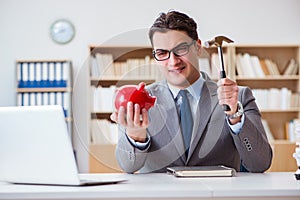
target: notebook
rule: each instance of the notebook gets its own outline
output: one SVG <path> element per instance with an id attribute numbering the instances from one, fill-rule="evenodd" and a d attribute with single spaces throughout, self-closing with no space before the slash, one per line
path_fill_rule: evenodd
<path id="1" fill-rule="evenodd" d="M 167 172 L 172 174 L 177 177 L 231 177 L 235 175 L 236 173 L 235 169 L 231 168 L 222 165 L 218 165 L 216 166 L 179 166 L 171 167 L 167 168 Z"/>
<path id="2" fill-rule="evenodd" d="M 0 107 L 0 181 L 4 181 L 13 183 L 30 184 L 64 185 L 75 186 L 109 184 L 117 183 L 125 181 L 116 175 L 108 176 L 106 173 L 103 179 L 91 180 L 81 180 L 78 171 L 70 136 L 62 107 L 57 105 L 51 106 L 22 106 Z"/>

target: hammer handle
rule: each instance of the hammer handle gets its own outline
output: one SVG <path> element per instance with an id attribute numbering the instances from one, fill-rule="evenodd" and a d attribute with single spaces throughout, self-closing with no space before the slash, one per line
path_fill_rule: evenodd
<path id="1" fill-rule="evenodd" d="M 221 106 L 223 106 L 223 110 L 226 111 L 230 111 L 231 110 L 229 106 L 225 104 L 223 105 Z M 220 71 L 220 78 L 226 78 L 226 72 L 224 71 Z"/>
<path id="2" fill-rule="evenodd" d="M 229 106 L 225 104 L 223 105 L 221 106 L 223 106 L 223 110 L 226 111 L 230 111 L 231 110 Z"/>
<path id="3" fill-rule="evenodd" d="M 226 73 L 224 67 L 223 55 L 222 48 L 221 46 L 218 46 L 218 50 L 220 62 L 221 67 L 220 74 L 220 78 L 226 78 Z M 225 111 L 229 111 L 231 110 L 229 106 L 225 104 L 223 106 L 223 110 Z"/>

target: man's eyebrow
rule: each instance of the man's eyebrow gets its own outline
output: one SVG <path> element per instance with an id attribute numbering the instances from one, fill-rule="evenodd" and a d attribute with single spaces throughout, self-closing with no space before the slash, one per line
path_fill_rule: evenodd
<path id="1" fill-rule="evenodd" d="M 170 50 L 162 49 L 155 49 L 155 51 L 168 51 Z"/>
<path id="2" fill-rule="evenodd" d="M 183 42 L 179 44 L 174 47 L 170 50 L 158 48 L 159 49 L 155 49 L 155 51 L 170 51 L 175 49 L 183 45 L 188 45 L 188 42 Z"/>
<path id="3" fill-rule="evenodd" d="M 175 48 L 182 45 L 188 45 L 188 42 L 183 42 L 174 47 Z"/>

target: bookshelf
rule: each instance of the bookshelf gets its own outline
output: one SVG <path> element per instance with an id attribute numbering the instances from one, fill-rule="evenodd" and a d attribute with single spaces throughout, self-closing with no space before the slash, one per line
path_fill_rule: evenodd
<path id="1" fill-rule="evenodd" d="M 123 85 L 133 84 L 137 85 L 138 83 L 143 82 L 149 84 L 159 79 L 160 75 L 158 72 L 151 55 L 152 49 L 148 46 L 90 46 L 89 51 L 90 51 L 89 74 L 90 97 L 88 102 L 90 103 L 89 118 L 89 122 L 88 129 L 90 134 L 89 143 L 89 171 L 93 173 L 96 172 L 121 172 L 114 155 L 117 139 L 117 124 L 110 122 L 110 115 L 114 108 L 113 104 L 114 90 Z M 105 99 L 101 98 L 105 95 Z"/>
<path id="2" fill-rule="evenodd" d="M 233 58 L 235 59 L 234 63 L 237 63 L 238 55 L 244 54 L 248 54 L 252 56 L 257 56 L 260 62 L 270 60 L 275 63 L 278 72 L 274 74 L 266 72 L 262 75 L 257 74 L 251 77 L 250 75 L 241 75 L 237 73 L 236 80 L 239 85 L 247 85 L 253 90 L 262 114 L 262 119 L 265 119 L 274 138 L 271 142 L 274 156 L 270 171 L 294 171 L 297 169 L 296 162 L 292 155 L 295 150 L 295 141 L 290 141 L 288 132 L 287 125 L 291 120 L 299 118 L 300 114 L 299 103 L 300 81 L 299 72 L 300 50 L 300 46 L 296 45 L 247 45 L 243 46 L 235 46 Z M 298 64 L 295 69 L 294 73 L 285 73 L 292 58 Z M 256 95 L 255 91 L 262 92 Z M 263 68 L 263 63 L 259 66 Z M 286 94 L 285 91 L 289 91 Z"/>
<path id="3" fill-rule="evenodd" d="M 298 96 L 300 91 L 299 60 L 300 62 L 300 46 L 296 45 L 229 45 L 223 47 L 227 76 L 232 79 L 237 81 L 238 85 L 244 85 L 249 87 L 254 90 L 259 89 L 269 90 L 271 88 L 286 88 L 293 97 L 289 96 L 293 101 L 283 107 L 265 108 L 260 108 L 262 117 L 267 123 L 274 139 L 270 141 L 274 154 L 273 163 L 269 171 L 295 171 L 297 167 L 294 158 L 291 156 L 295 149 L 295 141 L 290 141 L 287 134 L 287 123 L 294 119 L 299 118 L 300 114 L 300 108 Z M 91 88 L 95 88 L 99 87 L 106 88 L 113 86 L 116 88 L 125 84 L 137 84 L 142 81 L 148 84 L 161 78 L 155 68 L 151 55 L 151 47 L 145 46 L 141 47 L 133 46 L 90 46 L 90 77 L 89 84 Z M 89 150 L 90 154 L 89 163 L 90 172 L 119 172 L 120 170 L 114 159 L 114 150 L 116 141 L 111 142 L 108 136 L 101 137 L 107 140 L 104 144 L 99 144 L 93 140 L 93 132 L 101 132 L 101 126 L 98 120 L 109 119 L 111 112 L 107 111 L 95 111 L 93 107 L 95 102 L 93 89 L 91 89 L 89 100 L 90 104 L 89 117 L 89 123 L 90 137 L 90 141 Z M 261 60 L 268 59 L 275 63 L 278 70 L 279 74 L 260 75 L 245 73 L 241 75 L 237 69 L 238 55 L 246 54 L 255 55 Z M 218 78 L 217 70 L 219 67 L 218 61 L 217 48 L 212 47 L 203 49 L 199 62 L 202 67 L 201 70 L 208 72 L 214 80 Z M 147 63 L 135 64 L 132 69 L 127 65 L 122 73 L 116 71 L 111 69 L 102 69 L 101 73 L 95 73 L 95 67 L 97 63 L 106 63 L 98 59 L 97 54 L 111 54 L 107 66 L 118 63 L 111 68 L 123 66 L 119 63 L 126 63 L 130 60 L 139 59 L 146 59 Z M 293 58 L 298 64 L 296 73 L 284 75 L 289 61 Z M 141 70 L 147 73 L 141 74 L 138 72 Z M 113 109 L 110 103 L 109 108 Z M 271 100 L 273 102 L 276 98 Z M 96 127 L 92 123 L 96 124 Z"/>
<path id="4" fill-rule="evenodd" d="M 278 101 L 285 101 L 285 99 L 279 98 L 275 98 L 271 99 L 266 96 L 265 95 L 265 99 L 269 100 L 268 104 L 272 104 L 272 102 L 278 102 L 273 106 L 266 106 L 261 104 L 260 110 L 262 114 L 262 118 L 266 119 L 270 127 L 272 133 L 275 139 L 283 140 L 287 139 L 285 127 L 285 123 L 295 118 L 299 118 L 299 114 L 300 114 L 298 98 L 299 94 L 299 74 L 298 72 L 292 75 L 283 75 L 285 70 L 286 70 L 287 64 L 290 59 L 295 59 L 299 64 L 300 57 L 299 50 L 299 46 L 235 46 L 235 55 L 248 53 L 251 55 L 256 55 L 260 59 L 269 59 L 276 63 L 278 70 L 280 74 L 276 75 L 267 75 L 258 78 L 254 77 L 241 76 L 237 75 L 236 80 L 239 85 L 245 85 L 249 86 L 252 90 L 261 89 L 267 90 L 271 88 L 281 89 L 286 87 L 292 94 L 295 99 L 293 103 L 289 102 L 287 106 L 281 106 Z M 269 93 L 262 93 L 272 95 L 272 91 Z M 299 65 L 298 68 L 299 71 Z"/>
<path id="5" fill-rule="evenodd" d="M 68 127 L 70 139 L 72 139 L 73 126 L 72 123 L 72 106 L 71 102 L 72 94 L 72 62 L 68 60 L 16 60 L 17 86 L 16 92 L 17 92 L 16 106 L 28 106 L 51 105 L 61 105 L 64 110 L 66 120 Z"/>

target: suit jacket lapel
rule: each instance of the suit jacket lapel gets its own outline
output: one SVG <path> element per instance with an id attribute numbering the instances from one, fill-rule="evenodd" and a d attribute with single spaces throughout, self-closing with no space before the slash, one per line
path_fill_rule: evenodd
<path id="1" fill-rule="evenodd" d="M 207 79 L 204 83 L 201 94 L 200 100 L 197 109 L 196 115 L 194 120 L 194 124 L 191 142 L 189 153 L 187 161 L 188 162 L 192 154 L 199 142 L 207 125 L 216 104 L 218 104 L 217 92 L 216 88 L 216 84 L 211 81 L 208 77 L 205 76 L 202 78 Z"/>
<path id="2" fill-rule="evenodd" d="M 165 120 L 164 124 L 168 130 L 168 136 L 169 136 L 171 141 L 173 141 L 168 145 L 173 144 L 174 144 L 179 156 L 181 156 L 181 158 L 183 162 L 184 163 L 186 159 L 185 156 L 184 151 L 185 153 L 183 140 L 182 137 L 179 122 L 179 118 L 176 107 L 175 102 L 172 95 L 169 90 L 168 85 L 167 87 L 166 81 L 165 81 L 161 83 L 161 86 L 163 87 L 159 87 L 160 89 L 156 91 L 152 91 L 154 95 L 156 95 L 160 97 L 156 105 L 160 115 L 158 119 L 160 119 Z M 154 121 L 156 121 L 155 118 Z"/>

